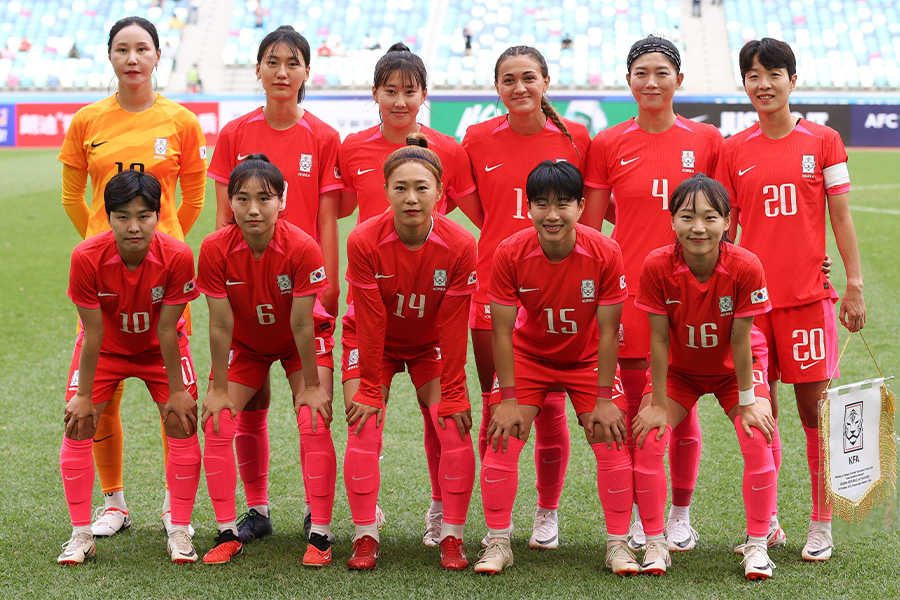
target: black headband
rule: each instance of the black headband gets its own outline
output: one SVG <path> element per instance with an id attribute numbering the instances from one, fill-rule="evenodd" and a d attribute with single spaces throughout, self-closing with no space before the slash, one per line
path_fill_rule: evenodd
<path id="1" fill-rule="evenodd" d="M 671 59 L 676 68 L 680 71 L 681 61 L 680 56 L 677 50 L 672 43 L 667 40 L 660 38 L 647 38 L 633 47 L 627 59 L 626 67 L 629 72 L 632 64 L 638 57 L 644 54 L 652 52 L 658 52 L 662 53 Z"/>
<path id="2" fill-rule="evenodd" d="M 415 159 L 424 161 L 432 165 L 439 173 L 442 169 L 435 163 L 425 156 L 414 154 L 399 154 L 385 163 L 385 167 L 392 163 L 402 159 Z"/>

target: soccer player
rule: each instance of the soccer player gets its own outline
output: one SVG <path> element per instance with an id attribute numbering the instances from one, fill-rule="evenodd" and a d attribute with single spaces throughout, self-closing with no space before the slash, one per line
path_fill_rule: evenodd
<path id="1" fill-rule="evenodd" d="M 375 64 L 372 95 L 380 110 L 381 124 L 348 136 L 342 143 L 338 156 L 344 187 L 341 197 L 340 217 L 347 216 L 359 207 L 358 223 L 386 212 L 390 206 L 385 196 L 381 166 L 390 153 L 405 146 L 408 135 L 418 133 L 424 134 L 430 149 L 438 155 L 443 166 L 442 183 L 444 193 L 436 209 L 444 215 L 455 203 L 480 227 L 484 218 L 467 154 L 454 138 L 417 123 L 417 115 L 427 96 L 427 73 L 424 63 L 402 43 L 393 45 Z M 443 511 L 438 471 L 440 444 L 427 406 L 419 399 L 424 423 L 424 444 L 431 482 L 431 503 L 426 513 L 423 543 L 427 546 L 436 546 L 439 541 Z M 343 334 L 352 336 L 355 319 L 351 316 L 344 319 Z"/>
<path id="2" fill-rule="evenodd" d="M 330 398 L 332 393 L 334 319 L 338 309 L 339 287 L 337 280 L 339 250 L 337 226 L 337 213 L 342 185 L 337 166 L 337 154 L 340 142 L 337 131 L 301 106 L 310 72 L 310 47 L 306 38 L 289 26 L 282 26 L 263 37 L 257 53 L 256 75 L 265 91 L 265 105 L 228 123 L 222 128 L 208 174 L 215 181 L 217 208 L 216 228 L 231 225 L 234 219 L 227 188 L 231 172 L 251 154 L 264 152 L 284 175 L 287 186 L 284 209 L 280 218 L 297 226 L 317 240 L 322 250 L 329 287 L 321 293 L 316 308 L 317 354 L 320 380 Z M 244 544 L 273 532 L 268 504 L 269 444 L 267 418 L 271 395 L 268 376 L 262 387 L 246 405 L 238 422 L 235 444 L 248 510 L 240 519 L 238 535 Z M 311 523 L 309 503 L 306 515 L 307 530 Z"/>
<path id="3" fill-rule="evenodd" d="M 126 170 L 112 178 L 105 188 L 103 201 L 111 229 L 78 244 L 72 254 L 68 294 L 76 306 L 82 325 L 71 360 L 66 394 L 65 433 L 60 454 L 60 468 L 73 531 L 57 563 L 67 565 L 80 564 L 96 551 L 91 526 L 91 498 L 94 479 L 93 440 L 98 422 L 122 380 L 131 376 L 143 380 L 158 408 L 170 444 L 165 476 L 171 495 L 171 520 L 167 547 L 173 563 L 190 563 L 198 560 L 188 530 L 200 476 L 200 449 L 196 434 L 196 380 L 182 314 L 187 303 L 196 298 L 192 252 L 186 244 L 156 230 L 161 208 L 161 185 L 150 172 Z"/>
<path id="4" fill-rule="evenodd" d="M 757 112 L 759 122 L 727 140 L 718 175 L 733 199 L 732 235 L 741 224 L 739 244 L 759 256 L 770 284 L 773 311 L 759 320 L 771 356 L 768 371 L 774 411 L 777 417 L 777 380 L 793 384 L 800 417 L 806 437 L 806 450 L 812 486 L 812 516 L 802 556 L 807 561 L 825 561 L 832 555 L 831 510 L 825 501 L 818 426 L 818 403 L 830 377 L 838 377 L 837 366 L 836 293 L 820 267 L 825 254 L 825 222 L 826 208 L 847 276 L 847 287 L 840 306 L 840 321 L 850 332 L 862 329 L 866 316 L 859 251 L 849 206 L 850 181 L 846 154 L 839 134 L 832 129 L 792 115 L 788 99 L 796 84 L 796 61 L 789 44 L 766 37 L 746 43 L 738 56 L 745 91 Z M 774 522 L 769 537 L 785 537 Z"/>
<path id="5" fill-rule="evenodd" d="M 110 228 L 103 206 L 104 189 L 114 175 L 128 169 L 154 173 L 161 186 L 161 204 L 158 230 L 182 241 L 200 214 L 203 205 L 206 169 L 206 142 L 196 116 L 188 110 L 154 91 L 153 72 L 160 58 L 159 38 L 155 26 L 144 18 L 133 16 L 120 19 L 111 27 L 108 38 L 108 55 L 118 82 L 118 93 L 80 109 L 71 122 L 58 158 L 62 164 L 62 203 L 77 232 L 86 239 Z M 123 456 L 123 435 L 119 409 L 123 388 L 119 387 L 110 400 L 98 425 L 93 452 L 104 497 L 104 506 L 91 529 L 96 536 L 110 536 L 130 526 L 131 520 L 125 499 L 122 474 Z M 166 491 L 162 512 L 163 524 L 168 531 L 171 521 L 169 492 Z M 90 207 L 84 200 L 88 176 L 91 180 L 92 200 Z M 176 207 L 176 186 L 181 186 L 182 202 Z M 190 334 L 190 319 L 188 306 L 186 330 Z M 164 457 L 168 451 L 163 434 Z"/>
<path id="6" fill-rule="evenodd" d="M 627 293 L 621 253 L 616 243 L 593 229 L 576 223 L 584 210 L 582 177 L 577 167 L 568 162 L 541 161 L 529 175 L 526 186 L 527 206 L 534 229 L 523 230 L 502 241 L 495 252 L 490 291 L 494 357 L 498 375 L 491 401 L 487 451 L 482 462 L 481 481 L 483 502 L 490 541 L 481 559 L 475 564 L 475 572 L 496 574 L 513 564 L 509 525 L 518 485 L 518 458 L 551 386 L 562 386 L 569 395 L 596 458 L 598 490 L 605 514 L 608 536 L 607 564 L 619 575 L 637 574 L 639 567 L 626 544 L 632 500 L 632 461 L 623 443 L 626 437 L 623 395 L 614 393 L 617 364 L 619 318 Z"/>
<path id="7" fill-rule="evenodd" d="M 633 307 L 641 265 L 651 251 L 670 242 L 671 220 L 668 208 L 670 194 L 680 182 L 699 172 L 714 173 L 722 145 L 722 136 L 714 126 L 691 121 L 673 112 L 673 97 L 683 80 L 680 52 L 670 40 L 651 35 L 634 43 L 627 58 L 627 81 L 638 106 L 638 116 L 598 133 L 592 142 L 585 171 L 586 203 L 584 223 L 599 229 L 614 195 L 615 227 L 612 236 L 620 245 L 624 257 L 627 280 L 633 284 L 623 310 L 619 356 L 626 406 L 626 422 L 629 428 L 640 405 L 646 378 L 650 345 L 650 334 L 646 314 Z M 701 437 L 696 407 L 673 433 L 669 456 L 673 491 L 672 505 L 667 524 L 667 537 L 670 551 L 690 551 L 699 537 L 690 524 L 689 507 L 699 467 Z M 644 547 L 645 539 L 638 510 L 635 505 L 635 521 L 630 531 L 629 543 L 635 551 Z M 634 439 L 629 435 L 629 451 L 634 453 Z"/>
<path id="8" fill-rule="evenodd" d="M 495 64 L 495 88 L 508 113 L 468 128 L 462 144 L 470 158 L 485 216 L 479 240 L 477 270 L 479 283 L 473 299 L 469 322 L 482 395 L 482 419 L 479 431 L 479 452 L 483 460 L 487 446 L 487 428 L 490 421 L 489 404 L 495 368 L 492 352 L 491 309 L 488 293 L 494 252 L 499 243 L 514 233 L 529 228 L 525 185 L 528 175 L 537 164 L 546 159 L 567 161 L 583 169 L 590 142 L 588 131 L 582 124 L 562 118 L 545 97 L 550 81 L 546 60 L 534 47 L 516 46 L 504 51 Z M 558 547 L 558 508 L 567 469 L 570 443 L 565 412 L 565 392 L 559 387 L 550 391 L 536 420 L 535 454 L 538 500 L 529 547 L 549 549 Z M 486 546 L 489 540 L 486 535 L 482 542 Z"/>
<path id="9" fill-rule="evenodd" d="M 380 484 L 379 457 L 382 444 L 385 406 L 393 375 L 407 367 L 421 403 L 427 408 L 440 445 L 438 471 L 442 502 L 442 521 L 439 540 L 441 568 L 461 571 L 469 565 L 463 549 L 463 531 L 475 476 L 474 453 L 470 434 L 471 416 L 466 385 L 466 320 L 475 282 L 475 237 L 435 210 L 443 192 L 441 160 L 428 146 L 422 133 L 411 135 L 409 145 L 391 153 L 383 164 L 384 188 L 391 210 L 358 225 L 348 237 L 348 273 L 353 302 L 348 312 L 356 322 L 343 337 L 343 383 L 349 432 L 344 465 L 344 479 L 355 529 L 353 551 L 348 563 L 349 569 L 374 570 L 381 545 L 374 513 Z"/>
<path id="10" fill-rule="evenodd" d="M 317 294 L 327 286 L 321 251 L 313 238 L 278 216 L 285 204 L 286 183 L 280 171 L 259 153 L 247 156 L 231 173 L 227 191 L 236 223 L 207 236 L 201 247 L 197 288 L 207 296 L 210 316 L 211 383 L 202 407 L 202 425 L 205 435 L 204 461 L 207 481 L 219 530 L 214 546 L 203 558 L 204 563 L 223 564 L 242 551 L 242 543 L 238 537 L 235 507 L 236 469 L 233 448 L 238 415 L 263 386 L 273 362 L 280 360 L 291 386 L 300 437 L 304 482 L 312 508 L 312 528 L 302 564 L 319 567 L 331 563 L 330 523 L 334 499 L 336 468 L 335 450 L 330 433 L 331 396 L 320 382 L 316 358 L 316 335 L 313 312 Z"/>
<path id="11" fill-rule="evenodd" d="M 771 310 L 762 264 L 753 254 L 728 242 L 727 232 L 731 221 L 728 195 L 722 185 L 700 173 L 678 185 L 671 197 L 669 208 L 677 243 L 651 251 L 642 267 L 635 307 L 648 312 L 651 333 L 650 376 L 641 408 L 632 424 L 637 447 L 634 458 L 634 487 L 647 538 L 641 572 L 656 575 L 664 574 L 670 562 L 669 549 L 664 537 L 663 518 L 667 487 L 663 458 L 673 429 L 677 427 L 704 393 L 713 393 L 733 423 L 744 459 L 743 496 L 747 518 L 748 539 L 744 549 L 745 578 L 758 581 L 771 577 L 774 566 L 768 557 L 766 538 L 776 495 L 776 474 L 771 442 L 776 428 L 760 358 L 766 350 L 752 345 L 753 318 Z"/>

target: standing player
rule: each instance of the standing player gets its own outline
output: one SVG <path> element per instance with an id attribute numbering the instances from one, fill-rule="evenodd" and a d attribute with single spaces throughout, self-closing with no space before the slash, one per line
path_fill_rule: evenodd
<path id="1" fill-rule="evenodd" d="M 155 26 L 142 17 L 122 18 L 111 27 L 108 38 L 108 54 L 118 82 L 118 93 L 82 108 L 76 113 L 68 129 L 58 158 L 62 164 L 62 203 L 78 233 L 87 239 L 109 228 L 102 202 L 106 185 L 114 175 L 128 169 L 154 173 L 162 188 L 158 230 L 182 241 L 200 214 L 204 201 L 206 165 L 206 142 L 196 116 L 188 110 L 155 92 L 152 76 L 160 57 L 159 39 Z M 122 474 L 123 435 L 119 409 L 123 390 L 120 386 L 109 402 L 98 425 L 93 452 L 106 505 L 91 529 L 96 536 L 110 536 L 130 526 L 131 520 L 125 499 Z M 167 490 L 163 506 L 163 523 L 168 531 L 171 522 L 169 494 Z M 88 176 L 91 180 L 92 200 L 90 208 L 84 199 Z M 176 185 L 180 182 L 182 201 L 176 208 Z M 188 334 L 190 330 L 189 308 L 186 312 Z M 168 452 L 165 434 L 163 440 L 164 456 Z"/>
<path id="2" fill-rule="evenodd" d="M 302 107 L 310 68 L 310 48 L 307 40 L 290 26 L 282 26 L 262 38 L 257 55 L 256 75 L 265 91 L 266 104 L 226 124 L 221 131 L 208 175 L 215 180 L 217 206 L 217 228 L 225 227 L 235 221 L 227 191 L 230 174 L 248 155 L 264 152 L 284 175 L 286 183 L 285 208 L 280 218 L 299 227 L 319 242 L 324 257 L 325 271 L 332 286 L 323 292 L 316 307 L 317 357 L 320 380 L 330 398 L 332 394 L 334 316 L 338 310 L 339 288 L 337 283 L 338 255 L 337 213 L 342 185 L 337 165 L 337 154 L 340 142 L 338 132 Z M 238 422 L 235 445 L 248 507 L 239 524 L 239 536 L 242 543 L 273 533 L 268 504 L 269 447 L 267 417 L 271 394 L 268 376 L 260 391 L 248 402 Z M 307 505 L 307 522 L 312 522 Z"/>
<path id="3" fill-rule="evenodd" d="M 526 186 L 527 204 L 534 230 L 522 230 L 500 243 L 495 254 L 490 292 L 497 383 L 491 397 L 491 417 L 488 432 L 489 446 L 482 462 L 481 481 L 485 515 L 489 531 L 489 544 L 474 571 L 494 575 L 513 564 L 509 525 L 518 485 L 518 458 L 552 385 L 565 387 L 596 458 L 598 488 L 606 519 L 608 538 L 607 564 L 619 575 L 634 575 L 640 569 L 626 543 L 632 498 L 632 460 L 623 445 L 626 435 L 623 398 L 613 399 L 617 364 L 617 332 L 623 302 L 627 296 L 621 253 L 616 243 L 591 228 L 576 224 L 584 208 L 582 175 L 573 164 L 548 160 L 539 164 L 529 175 Z"/>
<path id="4" fill-rule="evenodd" d="M 644 260 L 651 251 L 668 243 L 671 235 L 671 218 L 668 210 L 670 193 L 680 182 L 699 172 L 714 173 L 723 142 L 722 136 L 715 127 L 685 119 L 673 111 L 673 96 L 685 76 L 680 72 L 681 58 L 678 50 L 670 40 L 650 35 L 632 45 L 627 61 L 627 81 L 638 104 L 638 116 L 598 133 L 591 144 L 585 175 L 587 191 L 584 223 L 599 229 L 613 196 L 617 224 L 612 235 L 622 249 L 628 281 L 636 284 Z M 694 547 L 698 537 L 689 520 L 689 506 L 697 475 L 701 450 L 701 436 L 696 408 L 692 408 L 687 418 L 674 431 L 669 455 L 673 494 L 667 529 L 669 550 L 688 551 Z M 640 405 L 648 366 L 647 358 L 650 348 L 650 334 L 646 315 L 633 306 L 637 289 L 635 284 L 624 307 L 620 336 L 619 361 L 627 409 L 626 421 L 629 429 Z M 638 511 L 635 505 L 635 522 L 631 530 L 630 543 L 633 550 L 642 548 L 645 541 Z M 629 451 L 634 453 L 634 439 L 629 436 Z"/>
<path id="5" fill-rule="evenodd" d="M 359 207 L 358 223 L 379 215 L 390 209 L 385 193 L 381 166 L 390 153 L 405 146 L 409 134 L 421 133 L 428 142 L 428 147 L 438 155 L 443 166 L 442 183 L 444 193 L 436 208 L 442 215 L 456 203 L 479 228 L 484 222 L 468 155 L 454 138 L 417 123 L 417 115 L 427 96 L 427 73 L 424 63 L 403 44 L 397 43 L 375 65 L 372 95 L 379 108 L 382 124 L 348 136 L 342 143 L 339 154 L 340 169 L 344 184 L 341 200 L 340 217 L 346 217 Z M 436 546 L 439 541 L 443 511 L 438 471 L 439 440 L 426 405 L 419 401 L 424 423 L 424 443 L 432 487 L 432 500 L 425 518 L 426 530 L 422 542 L 427 546 Z M 343 334 L 353 336 L 354 317 L 349 312 L 343 323 Z"/>
<path id="6" fill-rule="evenodd" d="M 734 426 L 744 459 L 743 496 L 747 519 L 748 540 L 744 547 L 745 578 L 758 581 L 771 577 L 774 566 L 768 558 L 766 539 L 776 494 L 776 474 L 771 442 L 775 427 L 761 361 L 765 353 L 765 344 L 750 342 L 754 316 L 771 311 L 762 265 L 753 254 L 728 242 L 727 232 L 731 218 L 727 193 L 719 183 L 700 173 L 676 187 L 670 201 L 671 224 L 677 243 L 651 251 L 643 264 L 635 306 L 648 312 L 651 332 L 650 377 L 642 406 L 632 425 L 636 442 L 634 475 L 635 497 L 642 515 L 647 541 L 641 572 L 661 576 L 670 563 L 668 546 L 663 535 L 663 517 L 667 487 L 663 458 L 673 428 L 677 427 L 704 393 L 714 393 Z"/>
<path id="7" fill-rule="evenodd" d="M 156 230 L 161 208 L 161 185 L 152 174 L 128 169 L 110 179 L 104 191 L 104 206 L 111 229 L 77 245 L 72 256 L 68 294 L 77 307 L 83 329 L 77 339 L 70 368 L 66 396 L 65 433 L 60 454 L 60 466 L 73 532 L 57 562 L 66 565 L 80 564 L 96 551 L 91 526 L 91 498 L 94 480 L 93 441 L 98 422 L 120 383 L 127 377 L 142 378 L 158 408 L 168 438 L 169 456 L 166 465 L 166 479 L 171 495 L 171 519 L 167 548 L 174 563 L 190 563 L 198 560 L 188 530 L 200 476 L 200 449 L 196 434 L 196 381 L 182 314 L 187 303 L 199 296 L 195 289 L 193 255 L 187 245 Z"/>
<path id="8" fill-rule="evenodd" d="M 479 452 L 483 460 L 487 446 L 486 432 L 490 421 L 489 402 L 495 370 L 492 346 L 491 317 L 488 293 L 494 252 L 501 240 L 529 226 L 524 185 L 531 170 L 543 160 L 568 161 L 583 168 L 590 142 L 589 134 L 583 125 L 562 118 L 548 101 L 546 94 L 550 81 L 546 60 L 535 48 L 516 45 L 503 52 L 495 65 L 495 89 L 509 113 L 469 127 L 462 143 L 470 157 L 485 217 L 479 240 L 477 270 L 480 283 L 474 295 L 469 322 L 482 394 L 482 419 L 479 434 Z M 557 511 L 567 469 L 570 445 L 565 410 L 565 392 L 559 387 L 551 390 L 535 423 L 535 465 L 537 478 L 538 504 L 529 546 L 533 548 L 556 548 L 559 544 Z"/>
<path id="9" fill-rule="evenodd" d="M 357 226 L 348 238 L 348 280 L 351 286 L 354 318 L 365 327 L 353 327 L 343 335 L 343 379 L 349 433 L 344 464 L 344 478 L 355 529 L 353 550 L 347 566 L 360 570 L 374 570 L 380 549 L 378 529 L 374 517 L 380 483 L 379 456 L 382 444 L 384 409 L 393 375 L 407 367 L 421 403 L 427 408 L 440 445 L 438 471 L 442 502 L 442 522 L 439 538 L 442 569 L 463 570 L 469 565 L 463 549 L 463 531 L 475 475 L 474 454 L 470 435 L 471 415 L 466 386 L 466 319 L 475 282 L 475 239 L 466 230 L 434 210 L 443 193 L 441 161 L 422 134 L 412 134 L 409 145 L 390 154 L 383 165 L 384 189 L 392 209 Z"/>
<path id="10" fill-rule="evenodd" d="M 800 418 L 806 435 L 806 448 L 812 486 L 812 512 L 807 541 L 801 555 L 807 561 L 825 561 L 832 555 L 831 510 L 825 501 L 818 426 L 818 403 L 829 379 L 837 374 L 836 293 L 820 267 L 825 256 L 825 205 L 847 276 L 847 286 L 840 308 L 840 321 L 850 332 L 862 329 L 866 316 L 859 251 L 849 207 L 850 182 L 846 154 L 839 134 L 832 129 L 791 115 L 789 97 L 796 83 L 796 61 L 790 46 L 782 41 L 766 38 L 748 42 L 740 51 L 739 62 L 745 90 L 759 116 L 759 122 L 727 140 L 719 175 L 733 199 L 735 218 L 732 222 L 732 234 L 741 223 L 740 245 L 758 255 L 766 271 L 774 310 L 758 322 L 766 337 L 770 355 L 768 374 L 775 412 L 777 416 L 777 379 L 793 384 Z M 781 532 L 774 522 L 772 534 Z"/>
<path id="11" fill-rule="evenodd" d="M 207 236 L 200 251 L 198 287 L 207 297 L 210 314 L 210 341 L 212 361 L 212 382 L 203 404 L 202 419 L 205 435 L 204 461 L 208 486 L 220 531 L 214 546 L 204 557 L 204 563 L 225 563 L 241 551 L 235 512 L 236 470 L 233 449 L 237 415 L 263 386 L 272 363 L 281 360 L 291 386 L 299 430 L 304 482 L 312 507 L 312 529 L 303 565 L 324 566 L 331 563 L 330 525 L 336 477 L 336 456 L 330 432 L 331 397 L 320 383 L 316 362 L 316 340 L 313 310 L 317 294 L 327 286 L 321 252 L 314 239 L 295 226 L 278 217 L 284 206 L 285 181 L 281 173 L 263 154 L 247 156 L 232 172 L 227 190 L 236 223 Z"/>

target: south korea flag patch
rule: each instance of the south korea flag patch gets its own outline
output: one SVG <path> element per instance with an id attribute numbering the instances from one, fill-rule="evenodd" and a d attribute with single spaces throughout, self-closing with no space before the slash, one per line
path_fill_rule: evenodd
<path id="1" fill-rule="evenodd" d="M 476 271 L 472 271 L 467 281 L 467 285 L 475 285 L 477 280 Z"/>
<path id="2" fill-rule="evenodd" d="M 727 316 L 733 314 L 734 307 L 733 302 L 732 296 L 719 296 L 719 307 L 721 316 Z"/>
<path id="3" fill-rule="evenodd" d="M 293 287 L 290 275 L 286 274 L 281 274 L 276 277 L 276 281 L 280 290 L 282 293 L 290 291 Z"/>
<path id="4" fill-rule="evenodd" d="M 164 286 L 156 286 L 151 289 L 151 301 L 154 303 L 161 301 L 163 299 L 165 292 Z"/>
<path id="5" fill-rule="evenodd" d="M 433 289 L 437 290 L 441 290 L 446 289 L 447 283 L 447 271 L 444 269 L 435 269 L 433 276 Z"/>
<path id="6" fill-rule="evenodd" d="M 769 299 L 768 293 L 766 287 L 751 292 L 751 303 L 756 304 L 763 303 Z"/>
<path id="7" fill-rule="evenodd" d="M 322 281 L 326 278 L 324 266 L 317 269 L 311 273 L 309 277 L 310 283 L 318 283 Z"/>

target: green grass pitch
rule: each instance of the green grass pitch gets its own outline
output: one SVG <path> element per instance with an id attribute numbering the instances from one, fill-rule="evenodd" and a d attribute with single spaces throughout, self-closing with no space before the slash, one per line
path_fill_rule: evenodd
<path id="1" fill-rule="evenodd" d="M 318 572 L 301 567 L 303 498 L 296 429 L 287 386 L 279 367 L 273 370 L 273 405 L 270 416 L 272 446 L 270 498 L 276 535 L 250 545 L 232 564 L 220 567 L 170 565 L 159 520 L 164 478 L 157 413 L 142 385 L 130 381 L 122 409 L 126 438 L 126 494 L 135 524 L 128 532 L 99 542 L 96 557 L 80 568 L 59 568 L 54 561 L 70 531 L 58 466 L 65 379 L 72 350 L 76 313 L 65 294 L 70 252 L 79 239 L 60 205 L 60 168 L 55 151 L 0 151 L 0 266 L 0 506 L 3 510 L 0 552 L 0 589 L 4 598 L 447 598 L 575 598 L 900 598 L 900 535 L 897 531 L 897 494 L 860 528 L 835 523 L 837 551 L 827 564 L 805 564 L 800 557 L 809 514 L 809 490 L 804 439 L 789 388 L 782 387 L 781 430 L 785 448 L 780 480 L 780 516 L 788 537 L 788 548 L 771 553 L 778 567 L 772 580 L 759 584 L 744 582 L 740 561 L 731 548 L 743 539 L 744 515 L 740 492 L 742 458 L 731 426 L 713 398 L 700 401 L 704 443 L 700 474 L 692 510 L 692 523 L 702 535 L 697 550 L 674 557 L 669 574 L 662 579 L 614 577 L 604 566 L 603 517 L 597 495 L 593 456 L 572 417 L 572 456 L 560 511 L 562 545 L 557 551 L 533 552 L 526 546 L 536 499 L 530 444 L 522 459 L 520 494 L 515 508 L 515 566 L 496 578 L 439 571 L 437 550 L 422 547 L 423 518 L 429 499 L 429 483 L 421 439 L 422 423 L 408 378 L 400 374 L 394 381 L 383 454 L 380 504 L 387 514 L 378 569 L 370 573 L 350 573 L 345 567 L 353 527 L 339 474 L 333 529 L 337 537 L 334 565 Z M 898 152 L 855 151 L 851 153 L 853 215 L 860 240 L 868 314 L 865 335 L 885 374 L 896 374 L 900 365 L 900 266 L 897 240 L 900 229 Z M 204 482 L 194 511 L 195 543 L 201 555 L 211 546 L 216 526 Z M 842 363 L 844 383 L 877 375 L 860 339 L 853 339 Z M 201 380 L 209 371 L 205 301 L 195 302 L 194 361 Z M 475 491 L 469 515 L 466 549 L 474 560 L 484 527 L 479 489 Z M 214 224 L 213 185 L 207 189 L 208 205 L 187 240 L 195 250 Z M 843 271 L 832 241 L 835 285 L 843 292 Z M 333 438 L 342 458 L 347 430 L 336 422 Z M 468 360 L 471 398 L 479 399 L 473 361 Z M 352 218 L 341 223 L 343 237 L 352 227 Z M 338 384 L 334 406 L 343 406 Z M 102 503 L 97 486 L 93 505 Z M 848 333 L 840 327 L 841 345 Z"/>

